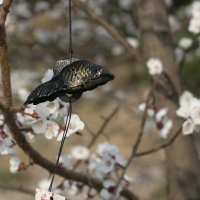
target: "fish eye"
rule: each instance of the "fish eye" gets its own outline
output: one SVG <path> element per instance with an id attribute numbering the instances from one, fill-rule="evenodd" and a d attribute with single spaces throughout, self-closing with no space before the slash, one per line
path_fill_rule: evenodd
<path id="1" fill-rule="evenodd" d="M 103 69 L 102 68 L 98 68 L 98 71 L 101 72 L 102 72 Z"/>

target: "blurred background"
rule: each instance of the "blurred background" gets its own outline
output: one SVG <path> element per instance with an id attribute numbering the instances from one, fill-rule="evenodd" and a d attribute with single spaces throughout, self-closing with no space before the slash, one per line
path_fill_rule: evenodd
<path id="1" fill-rule="evenodd" d="M 127 160 L 140 127 L 142 113 L 138 109 L 138 105 L 142 103 L 148 90 L 150 80 L 146 66 L 136 61 L 132 55 L 122 46 L 101 26 L 89 18 L 85 12 L 73 6 L 72 17 L 72 36 L 74 57 L 81 58 L 106 67 L 112 73 L 116 75 L 114 80 L 92 91 L 86 92 L 79 101 L 73 104 L 73 113 L 77 113 L 92 131 L 97 132 L 104 120 L 103 117 L 107 117 L 120 103 L 120 110 L 114 117 L 96 143 L 91 147 L 91 152 L 95 152 L 97 143 L 107 141 L 119 147 L 121 155 Z M 57 1 L 53 0 L 28 0 L 15 0 L 12 5 L 6 21 L 6 25 L 8 44 L 9 63 L 11 68 L 11 80 L 13 96 L 13 107 L 18 108 L 22 107 L 27 95 L 39 85 L 46 71 L 52 68 L 55 62 L 60 59 L 69 57 L 69 42 L 68 1 L 64 0 Z M 169 24 L 173 35 L 174 51 L 177 61 L 182 65 L 181 76 L 183 87 L 198 96 L 200 95 L 200 69 L 198 65 L 200 61 L 200 39 L 198 35 L 195 36 L 187 30 L 188 25 L 191 15 L 190 11 L 192 0 L 165 0 L 169 15 Z M 162 199 L 165 195 L 166 182 L 165 163 L 165 154 L 163 149 L 159 152 L 139 158 L 134 159 L 127 173 L 131 178 L 132 182 L 130 189 L 142 199 L 155 200 Z M 141 37 L 134 6 L 134 0 L 79 0 L 115 27 L 126 39 L 133 48 L 141 50 Z M 30 167 L 26 170 L 14 175 L 9 172 L 9 156 L 0 156 L 0 181 L 33 190 L 37 187 L 40 180 L 49 176 L 48 172 L 38 166 Z M 44 156 L 54 162 L 58 151 L 59 145 L 55 138 L 47 141 L 42 135 L 37 135 L 36 142 L 31 145 Z M 163 142 L 160 138 L 153 122 L 149 118 L 146 123 L 144 137 L 140 149 L 147 150 Z M 63 153 L 68 154 L 73 145 L 87 145 L 92 138 L 88 131 L 84 128 L 82 137 L 74 135 L 66 141 Z M 18 192 L 0 189 L 1 199 L 15 199 L 25 200 L 31 196 Z M 182 49 L 179 42 L 182 37 L 189 37 L 194 41 L 189 49 Z M 28 158 L 18 147 L 16 155 L 22 158 L 24 162 L 28 162 Z M 56 177 L 56 183 L 63 179 Z"/>

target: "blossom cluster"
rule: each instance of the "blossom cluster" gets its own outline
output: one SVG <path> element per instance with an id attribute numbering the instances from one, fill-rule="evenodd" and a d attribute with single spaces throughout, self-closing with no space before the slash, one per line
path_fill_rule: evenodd
<path id="1" fill-rule="evenodd" d="M 1 113 L 0 118 L 0 155 L 14 155 L 16 153 L 16 149 L 14 147 L 16 143 L 16 142 L 12 137 L 8 128 L 5 122 L 4 116 Z"/>
<path id="2" fill-rule="evenodd" d="M 200 2 L 198 1 L 194 1 L 191 6 L 191 11 L 192 19 L 191 17 L 188 29 L 189 31 L 195 33 L 193 34 L 197 34 L 200 33 Z"/>
<path id="3" fill-rule="evenodd" d="M 87 173 L 97 175 L 95 176 L 103 181 L 103 188 L 100 192 L 100 196 L 105 199 L 118 198 L 122 190 L 122 186 L 117 187 L 119 188 L 115 192 L 116 184 L 113 180 L 113 177 L 115 177 L 116 173 L 126 165 L 125 159 L 119 154 L 119 150 L 116 146 L 106 142 L 97 145 L 96 154 L 92 154 L 90 157 L 90 150 L 83 146 L 75 146 L 71 149 L 71 153 L 68 155 L 62 155 L 59 160 L 59 167 L 63 168 L 66 170 L 73 170 L 72 163 L 73 159 L 76 160 L 80 160 L 84 161 Z M 83 191 L 84 185 L 79 182 L 71 180 L 65 180 L 58 186 L 52 191 L 56 193 L 65 196 L 67 195 L 72 196 L 80 195 Z M 50 184 L 50 179 L 44 179 L 39 182 L 39 187 L 42 189 L 47 190 Z M 129 186 L 131 182 L 127 176 L 123 178 L 125 179 L 124 185 Z M 87 196 L 86 194 L 83 195 Z"/>
<path id="4" fill-rule="evenodd" d="M 52 139 L 53 137 L 57 137 L 57 140 L 60 141 L 64 132 L 64 126 L 61 126 L 57 123 L 60 122 L 64 117 L 63 124 L 65 124 L 68 107 L 68 105 L 57 98 L 52 102 L 46 101 L 48 102 L 41 103 L 37 105 L 30 105 L 26 106 L 23 112 L 24 113 L 17 112 L 16 115 L 16 122 L 19 128 L 22 129 L 26 128 L 26 129 L 30 128 L 30 131 L 32 131 L 37 134 L 42 134 L 44 135 L 46 139 Z M 67 133 L 67 137 L 68 137 L 72 134 L 76 133 L 78 131 L 83 130 L 84 126 L 84 124 L 80 119 L 77 114 L 72 114 L 70 123 L 69 128 Z M 31 137 L 32 140 L 35 137 Z M 28 136 L 26 132 L 26 136 Z M 31 134 L 28 135 L 31 136 Z"/>
<path id="5" fill-rule="evenodd" d="M 194 132 L 199 132 L 200 130 L 200 100 L 195 97 L 194 97 L 192 93 L 188 91 L 184 91 L 182 95 L 180 96 L 179 100 L 179 104 L 180 106 L 176 112 L 177 115 L 184 120 L 183 124 L 182 125 L 182 131 L 184 135 L 192 134 Z"/>
<path id="6" fill-rule="evenodd" d="M 155 106 L 151 100 L 147 106 L 147 115 L 152 118 L 153 118 L 156 124 L 157 129 L 159 132 L 160 137 L 166 139 L 173 125 L 173 123 L 171 119 L 167 116 L 169 109 L 168 107 L 161 108 L 159 107 L 155 107 Z M 139 105 L 138 108 L 140 111 L 144 112 L 146 108 L 146 104 L 144 103 L 143 103 Z"/>

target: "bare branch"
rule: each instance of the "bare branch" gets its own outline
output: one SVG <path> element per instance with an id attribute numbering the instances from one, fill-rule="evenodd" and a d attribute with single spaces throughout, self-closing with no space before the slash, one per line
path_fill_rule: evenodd
<path id="1" fill-rule="evenodd" d="M 144 127 L 147 115 L 147 112 L 149 101 L 153 93 L 158 81 L 159 77 L 158 75 L 155 79 L 154 77 L 154 82 L 152 84 L 147 96 L 145 103 L 146 105 L 145 110 L 143 114 L 140 128 L 136 141 L 133 147 L 133 149 L 129 158 L 125 167 L 124 168 L 119 180 L 118 181 L 117 186 L 116 184 L 115 192 L 116 192 L 120 184 L 123 179 L 126 172 L 132 160 L 135 156 L 140 143 L 142 138 L 143 134 Z"/>
<path id="2" fill-rule="evenodd" d="M 9 185 L 4 183 L 0 182 L 0 188 L 7 190 L 12 190 L 20 192 L 31 195 L 32 196 L 36 195 L 35 194 L 35 191 L 30 190 L 23 188 L 25 187 L 17 186 L 19 187 Z"/>
<path id="3" fill-rule="evenodd" d="M 182 128 L 180 128 L 177 132 L 169 141 L 169 142 L 166 143 L 159 146 L 159 147 L 151 149 L 151 150 L 146 151 L 138 153 L 135 154 L 135 157 L 140 157 L 141 156 L 150 154 L 158 151 L 162 149 L 167 147 L 167 146 L 171 145 L 181 132 Z"/>
<path id="4" fill-rule="evenodd" d="M 133 48 L 132 47 L 126 40 L 118 31 L 112 24 L 110 24 L 102 18 L 94 13 L 92 10 L 87 7 L 82 3 L 77 0 L 73 0 L 73 5 L 79 9 L 80 9 L 86 12 L 89 17 L 91 18 L 107 30 L 113 37 L 114 38 L 123 46 L 134 56 L 135 56 L 137 60 L 141 61 L 142 63 L 146 63 L 146 59 L 140 52 Z"/>
<path id="5" fill-rule="evenodd" d="M 114 111 L 110 114 L 109 118 L 108 116 L 107 118 L 102 125 L 96 134 L 92 139 L 91 141 L 87 146 L 89 149 L 91 147 L 101 134 L 101 132 L 102 134 L 105 128 L 108 124 L 110 121 L 118 111 L 120 107 L 119 105 L 118 107 L 114 109 Z"/>

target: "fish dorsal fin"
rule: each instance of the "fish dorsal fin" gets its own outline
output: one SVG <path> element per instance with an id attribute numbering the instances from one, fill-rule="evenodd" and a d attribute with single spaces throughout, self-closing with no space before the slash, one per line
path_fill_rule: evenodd
<path id="1" fill-rule="evenodd" d="M 70 65 L 70 58 L 65 58 L 67 59 L 61 59 L 56 62 L 53 68 L 54 76 L 60 73 L 63 68 L 69 65 Z M 72 63 L 78 61 L 82 60 L 81 59 L 77 58 L 72 58 Z"/>

